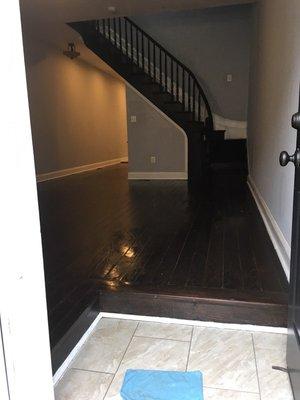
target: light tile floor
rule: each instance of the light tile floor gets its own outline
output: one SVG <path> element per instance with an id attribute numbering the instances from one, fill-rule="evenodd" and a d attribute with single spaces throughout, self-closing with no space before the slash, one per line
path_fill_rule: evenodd
<path id="1" fill-rule="evenodd" d="M 293 399 L 287 374 L 279 371 L 272 370 L 272 365 L 286 366 L 285 357 L 286 336 L 281 334 L 255 332 L 216 328 L 195 327 L 187 325 L 144 322 L 103 318 L 55 388 L 55 400 L 121 400 L 119 393 L 125 371 L 129 368 L 135 368 L 186 371 L 187 370 L 201 370 L 204 378 L 204 400 L 289 400 Z"/>

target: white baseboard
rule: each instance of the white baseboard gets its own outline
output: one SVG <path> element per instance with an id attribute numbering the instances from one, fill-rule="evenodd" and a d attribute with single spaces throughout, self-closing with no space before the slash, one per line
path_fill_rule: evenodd
<path id="1" fill-rule="evenodd" d="M 118 158 L 110 160 L 95 163 L 71 168 L 54 171 L 48 173 L 38 174 L 37 177 L 37 182 L 41 182 L 53 179 L 61 178 L 62 177 L 75 174 L 106 167 L 109 166 L 121 163 L 122 162 L 128 162 L 128 157 L 121 157 L 123 158 Z"/>
<path id="2" fill-rule="evenodd" d="M 286 240 L 276 221 L 273 216 L 269 208 L 265 202 L 260 192 L 256 186 L 254 182 L 250 176 L 248 176 L 248 185 L 254 198 L 263 220 L 271 240 L 276 251 L 279 259 L 281 263 L 288 280 L 289 280 L 290 270 L 290 256 L 291 250 L 290 246 Z"/>
<path id="3" fill-rule="evenodd" d="M 223 323 L 210 321 L 192 320 L 181 319 L 162 317 L 157 317 L 147 316 L 128 314 L 124 314 L 105 312 L 101 312 L 102 318 L 110 318 L 117 319 L 132 320 L 146 322 L 156 322 L 170 324 L 187 325 L 200 327 L 213 328 L 226 329 L 259 332 L 272 333 L 287 334 L 287 328 L 266 326 L 255 325 L 245 324 Z"/>
<path id="4" fill-rule="evenodd" d="M 67 357 L 63 363 L 56 372 L 53 377 L 53 384 L 56 385 L 66 371 L 69 366 L 84 344 L 91 335 L 102 317 L 101 313 L 100 312 L 87 330 L 80 339 L 71 352 Z"/>
<path id="5" fill-rule="evenodd" d="M 187 172 L 129 172 L 128 175 L 128 179 L 133 180 L 186 180 L 188 179 Z"/>

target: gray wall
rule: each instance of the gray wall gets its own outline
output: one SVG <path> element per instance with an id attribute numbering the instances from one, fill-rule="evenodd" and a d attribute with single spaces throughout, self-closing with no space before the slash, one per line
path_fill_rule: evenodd
<path id="1" fill-rule="evenodd" d="M 287 242 L 290 243 L 291 233 L 294 167 L 290 165 L 284 168 L 279 166 L 278 157 L 281 150 L 295 152 L 296 134 L 290 123 L 292 114 L 298 110 L 300 67 L 300 13 L 299 0 L 262 0 L 258 6 L 257 23 L 257 44 L 253 59 L 253 70 L 251 76 L 249 112 L 248 144 L 250 175 L 262 198 Z"/>
<path id="2" fill-rule="evenodd" d="M 192 70 L 204 87 L 214 112 L 226 118 L 237 120 L 247 120 L 247 110 L 249 67 L 249 61 L 252 18 L 251 7 L 250 5 L 215 8 L 206 10 L 197 10 L 181 12 L 163 13 L 158 15 L 133 17 L 134 21 Z M 233 74 L 233 80 L 230 84 L 226 80 L 226 74 Z"/>
<path id="3" fill-rule="evenodd" d="M 186 172 L 186 139 L 185 135 L 180 128 L 170 121 L 132 89 L 127 87 L 126 91 L 127 105 L 127 114 L 128 124 L 127 128 L 128 136 L 128 144 L 129 172 Z M 150 164 L 150 156 L 156 156 L 157 164 Z M 136 116 L 136 122 L 131 122 L 131 116 Z"/>

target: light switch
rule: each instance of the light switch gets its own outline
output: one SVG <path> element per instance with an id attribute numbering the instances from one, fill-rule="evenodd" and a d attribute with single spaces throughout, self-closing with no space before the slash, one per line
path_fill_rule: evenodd
<path id="1" fill-rule="evenodd" d="M 132 123 L 136 123 L 137 119 L 136 115 L 131 115 L 130 118 L 130 122 Z"/>
<path id="2" fill-rule="evenodd" d="M 228 81 L 226 82 L 232 82 L 232 74 L 227 74 L 226 80 Z"/>
<path id="3" fill-rule="evenodd" d="M 151 164 L 155 164 L 156 162 L 156 156 L 151 156 L 150 158 L 150 162 Z"/>

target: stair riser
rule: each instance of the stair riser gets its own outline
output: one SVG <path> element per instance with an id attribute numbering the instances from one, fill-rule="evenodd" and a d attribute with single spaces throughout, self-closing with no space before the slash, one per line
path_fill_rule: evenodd
<path id="1" fill-rule="evenodd" d="M 100 308 L 101 312 L 107 312 L 163 317 L 201 321 L 210 321 L 226 323 L 248 324 L 269 326 L 286 327 L 287 323 L 287 306 L 283 305 L 256 303 L 249 303 L 232 300 L 220 300 L 205 298 L 191 298 L 182 296 L 178 296 L 132 292 L 121 291 L 113 293 L 108 291 L 101 291 L 99 296 Z"/>
<path id="2" fill-rule="evenodd" d="M 179 112 L 183 110 L 183 108 L 182 104 L 168 104 L 167 102 L 166 106 L 170 111 L 170 112 L 174 113 Z"/>

